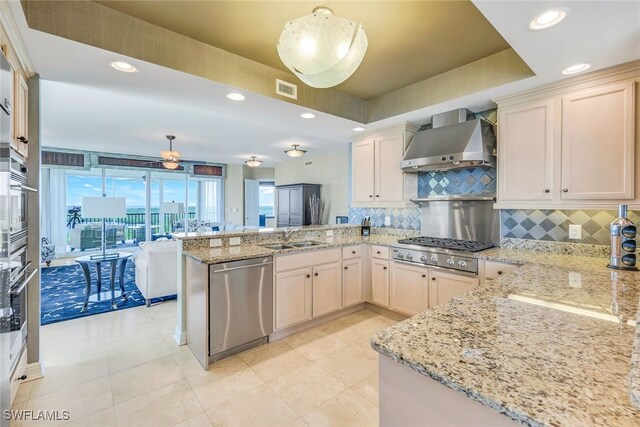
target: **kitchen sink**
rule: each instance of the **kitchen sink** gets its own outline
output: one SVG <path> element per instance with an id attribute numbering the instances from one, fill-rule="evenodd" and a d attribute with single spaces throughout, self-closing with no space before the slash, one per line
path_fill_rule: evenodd
<path id="1" fill-rule="evenodd" d="M 282 244 L 261 244 L 263 245 L 258 245 L 260 246 L 268 249 L 277 250 L 290 249 L 294 248 L 294 246 Z"/>
<path id="2" fill-rule="evenodd" d="M 290 246 L 297 248 L 308 247 L 320 245 L 323 243 L 312 241 L 302 241 L 300 242 L 295 242 L 289 243 L 289 247 Z"/>

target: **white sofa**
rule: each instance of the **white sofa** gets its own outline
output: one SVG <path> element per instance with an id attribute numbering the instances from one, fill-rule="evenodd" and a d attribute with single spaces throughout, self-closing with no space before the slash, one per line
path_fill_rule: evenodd
<path id="1" fill-rule="evenodd" d="M 147 307 L 151 306 L 151 299 L 171 295 L 177 294 L 178 282 L 177 274 L 178 268 L 178 261 L 177 257 L 178 241 L 166 241 L 146 242 L 140 245 L 142 250 L 134 254 L 133 260 L 135 265 L 135 281 L 143 297 L 145 298 Z"/>

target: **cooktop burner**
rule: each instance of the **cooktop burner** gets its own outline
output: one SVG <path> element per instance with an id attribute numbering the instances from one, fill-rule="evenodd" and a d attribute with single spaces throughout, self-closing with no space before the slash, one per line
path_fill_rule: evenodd
<path id="1" fill-rule="evenodd" d="M 495 247 L 496 243 L 461 240 L 448 238 L 424 237 L 417 237 L 413 238 L 402 239 L 397 242 L 403 244 L 417 245 L 419 246 L 437 248 L 459 251 L 472 252 L 477 252 Z"/>

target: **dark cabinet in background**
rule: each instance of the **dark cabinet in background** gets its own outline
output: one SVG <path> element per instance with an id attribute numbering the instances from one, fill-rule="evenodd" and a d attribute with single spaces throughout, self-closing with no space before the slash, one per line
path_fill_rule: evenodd
<path id="1" fill-rule="evenodd" d="M 291 227 L 307 225 L 311 225 L 311 218 L 309 202 L 309 198 L 314 194 L 320 197 L 320 184 L 292 184 L 290 185 L 284 185 L 276 186 L 277 192 L 277 200 L 276 213 L 277 227 Z"/>

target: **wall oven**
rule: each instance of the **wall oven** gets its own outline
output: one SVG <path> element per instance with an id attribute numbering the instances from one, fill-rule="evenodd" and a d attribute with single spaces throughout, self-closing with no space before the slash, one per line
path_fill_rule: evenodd
<path id="1" fill-rule="evenodd" d="M 23 159 L 16 153 L 10 149 L 10 204 L 9 221 L 10 243 L 10 250 L 15 251 L 19 249 L 27 243 L 27 223 L 28 205 L 27 201 L 29 192 L 37 192 L 37 190 L 27 185 L 27 168 Z"/>
<path id="2" fill-rule="evenodd" d="M 9 354 L 9 363 L 12 371 L 17 362 L 24 344 L 27 338 L 27 308 L 28 286 L 29 282 L 37 272 L 29 268 L 24 268 L 16 280 L 12 282 L 9 291 L 9 310 L 8 314 L 9 344 L 10 349 Z M 31 264 L 32 263 L 27 263 L 27 267 Z"/>

